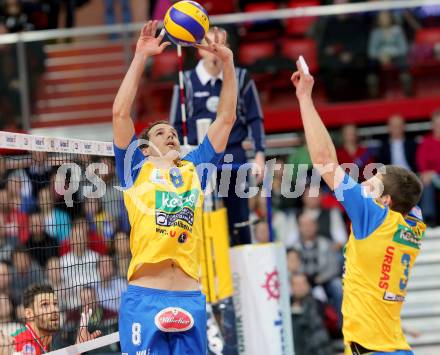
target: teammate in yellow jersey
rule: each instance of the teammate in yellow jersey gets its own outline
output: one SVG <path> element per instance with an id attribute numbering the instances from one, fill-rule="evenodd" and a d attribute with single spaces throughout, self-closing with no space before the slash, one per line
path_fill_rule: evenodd
<path id="1" fill-rule="evenodd" d="M 132 257 L 128 272 L 129 289 L 122 295 L 119 324 L 122 353 L 153 355 L 182 354 L 205 354 L 207 350 L 205 297 L 200 292 L 199 279 L 199 252 L 202 241 L 202 201 L 206 178 L 199 166 L 211 163 L 213 168 L 220 160 L 235 120 L 237 97 L 237 88 L 232 51 L 225 46 L 226 36 L 224 31 L 215 31 L 214 41 L 207 40 L 207 45 L 198 45 L 199 49 L 206 50 L 216 55 L 223 62 L 224 76 L 216 118 L 209 128 L 207 135 L 198 148 L 181 159 L 179 141 L 175 129 L 166 122 L 157 122 L 141 135 L 143 140 L 140 144 L 135 135 L 130 113 L 140 79 L 148 58 L 161 53 L 169 43 L 162 43 L 163 33 L 156 37 L 157 23 L 149 21 L 143 28 L 137 44 L 135 56 L 117 94 L 113 108 L 114 145 L 117 171 L 124 191 L 124 199 L 131 226 L 130 244 Z"/>
<path id="2" fill-rule="evenodd" d="M 400 313 L 405 297 L 409 277 L 416 258 L 419 253 L 421 242 L 425 229 L 419 210 L 415 207 L 419 200 L 422 192 L 422 184 L 414 173 L 396 166 L 385 166 L 374 176 L 361 185 L 348 176 L 338 164 L 334 145 L 328 132 L 314 106 L 311 94 L 314 82 L 312 75 L 305 74 L 298 60 L 298 70 L 293 74 L 291 79 L 296 89 L 308 148 L 313 163 L 345 209 L 352 223 L 350 236 L 346 247 L 343 304 L 342 308 L 345 354 L 393 354 L 406 355 L 413 354 L 403 334 Z"/>

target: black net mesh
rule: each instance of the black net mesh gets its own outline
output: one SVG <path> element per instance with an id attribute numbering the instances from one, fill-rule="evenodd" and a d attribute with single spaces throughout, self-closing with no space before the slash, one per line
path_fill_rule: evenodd
<path id="1" fill-rule="evenodd" d="M 0 328 L 5 338 L 9 335 L 15 336 L 15 342 L 25 342 L 32 352 L 32 346 L 52 350 L 68 346 L 80 341 L 92 339 L 98 334 L 106 335 L 117 331 L 118 312 L 120 295 L 127 285 L 126 274 L 130 258 L 129 235 L 129 226 L 122 200 L 122 193 L 114 187 L 119 185 L 115 173 L 113 157 L 65 153 L 55 153 L 22 151 L 15 155 L 11 155 L 12 151 L 5 150 L 0 158 Z M 118 342 L 98 352 L 118 351 Z M 81 314 L 90 317 L 87 327 L 81 327 Z M 34 339 L 32 332 L 39 336 Z"/>

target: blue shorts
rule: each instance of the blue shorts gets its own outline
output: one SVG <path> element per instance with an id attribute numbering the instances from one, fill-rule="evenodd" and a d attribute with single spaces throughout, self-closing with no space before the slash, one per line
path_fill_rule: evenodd
<path id="1" fill-rule="evenodd" d="M 199 291 L 171 291 L 147 288 L 129 285 L 126 292 L 122 293 L 119 317 L 119 331 L 122 354 L 135 355 L 174 355 L 199 354 L 203 355 L 207 353 L 207 338 L 206 331 L 207 327 L 206 300 L 204 295 Z"/>

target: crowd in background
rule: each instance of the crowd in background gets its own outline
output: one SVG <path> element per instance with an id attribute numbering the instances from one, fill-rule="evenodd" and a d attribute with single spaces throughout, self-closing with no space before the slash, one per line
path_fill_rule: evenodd
<path id="1" fill-rule="evenodd" d="M 116 328 L 119 297 L 126 286 L 126 272 L 130 258 L 129 228 L 120 193 L 112 187 L 119 185 L 114 169 L 114 162 L 111 158 L 82 156 L 77 162 L 84 167 L 91 162 L 103 163 L 109 166 L 108 174 L 100 174 L 107 187 L 105 195 L 101 199 L 84 198 L 84 188 L 90 184 L 82 177 L 72 208 L 68 208 L 59 192 L 65 187 L 57 178 L 56 170 L 60 163 L 70 161 L 72 157 L 58 158 L 47 153 L 33 152 L 29 155 L 8 159 L 0 156 L 0 288 L 1 302 L 0 327 L 8 331 L 14 330 L 24 319 L 21 297 L 25 288 L 36 281 L 48 281 L 58 293 L 62 312 L 62 329 L 58 341 L 65 346 L 73 339 L 80 317 L 80 311 L 86 303 L 100 308 L 97 327 L 112 333 Z M 324 186 L 309 185 L 312 167 L 305 145 L 292 149 L 290 156 L 278 156 L 276 161 L 282 165 L 274 174 L 272 193 L 272 225 L 274 238 L 286 246 L 294 325 L 296 346 L 304 350 L 298 354 L 314 353 L 331 345 L 330 339 L 340 337 L 341 323 L 343 248 L 349 233 L 348 222 L 338 202 Z M 337 151 L 340 163 L 356 163 L 361 170 L 369 163 L 397 164 L 418 172 L 426 189 L 421 204 L 428 225 L 437 226 L 439 216 L 433 201 L 438 198 L 440 175 L 440 113 L 434 113 L 432 119 L 432 131 L 420 137 L 406 136 L 405 121 L 397 114 L 389 119 L 387 136 L 365 146 L 359 140 L 356 127 L 349 125 L 341 129 L 341 143 Z M 268 242 L 270 233 L 267 218 L 267 200 L 259 195 L 249 199 L 252 215 L 254 244 Z M 292 191 L 303 182 L 306 188 L 299 198 L 286 198 L 286 191 Z M 308 164 L 308 169 L 293 169 L 290 180 L 286 180 L 287 171 L 298 164 Z M 310 341 L 302 343 L 305 333 Z"/>

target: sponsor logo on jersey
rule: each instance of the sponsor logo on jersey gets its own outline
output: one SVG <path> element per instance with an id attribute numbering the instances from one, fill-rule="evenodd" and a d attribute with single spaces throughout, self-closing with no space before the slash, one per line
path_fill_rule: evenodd
<path id="1" fill-rule="evenodd" d="M 36 349 L 34 345 L 30 343 L 28 343 L 24 345 L 22 349 L 22 355 L 33 355 L 37 354 L 37 353 Z"/>
<path id="2" fill-rule="evenodd" d="M 385 291 L 384 294 L 383 299 L 387 301 L 399 302 L 403 302 L 405 301 L 405 297 L 400 295 L 397 295 L 388 291 Z"/>
<path id="3" fill-rule="evenodd" d="M 392 265 L 394 254 L 395 248 L 392 246 L 388 246 L 386 250 L 381 268 L 381 275 L 379 283 L 379 287 L 386 290 L 389 286 L 390 274 L 392 269 Z"/>
<path id="4" fill-rule="evenodd" d="M 156 191 L 156 225 L 167 227 L 177 224 L 179 226 L 186 224 L 190 225 L 182 228 L 190 230 L 194 222 L 194 210 L 199 197 L 199 191 L 195 189 L 179 194 L 172 192 L 160 191 Z"/>
<path id="5" fill-rule="evenodd" d="M 413 248 L 420 249 L 421 245 L 421 239 L 417 237 L 411 229 L 405 226 L 399 224 L 398 228 L 393 237 L 393 241 L 400 244 L 408 246 Z"/>
<path id="6" fill-rule="evenodd" d="M 194 324 L 194 320 L 191 314 L 185 310 L 181 308 L 175 307 L 169 307 L 162 310 L 156 314 L 155 319 L 155 323 L 157 327 L 161 330 L 165 332 L 181 332 L 186 331 L 192 328 Z"/>

